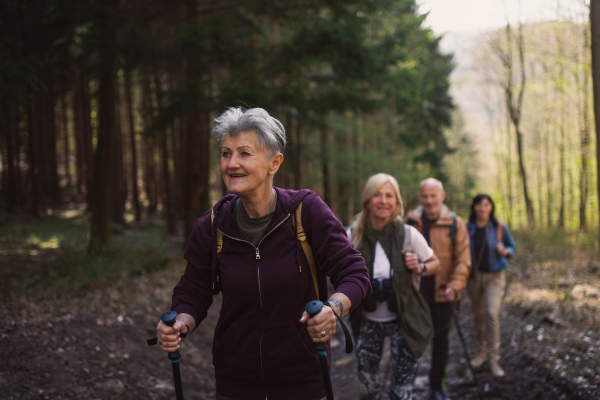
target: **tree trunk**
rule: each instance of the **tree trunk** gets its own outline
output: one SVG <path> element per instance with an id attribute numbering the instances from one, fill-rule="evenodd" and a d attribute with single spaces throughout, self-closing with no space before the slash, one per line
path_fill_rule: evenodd
<path id="1" fill-rule="evenodd" d="M 184 118 L 177 118 L 173 124 L 170 137 L 171 145 L 171 157 L 173 161 L 173 177 L 172 181 L 173 183 L 171 192 L 172 198 L 172 204 L 173 214 L 176 221 L 180 221 L 181 219 L 180 211 L 182 207 L 181 200 L 181 180 L 182 176 L 181 171 L 181 145 L 180 147 L 183 119 Z M 175 80 L 172 72 L 168 74 L 169 77 L 168 82 L 170 91 L 176 90 Z"/>
<path id="2" fill-rule="evenodd" d="M 560 228 L 564 228 L 565 224 L 566 180 L 566 168 L 565 163 L 566 141 L 565 124 L 566 126 L 565 105 L 565 96 L 564 55 L 564 51 L 561 37 L 557 31 L 556 36 L 558 55 L 559 75 L 557 79 L 557 87 L 560 98 L 560 135 L 559 158 L 560 193 L 560 201 L 558 225 Z"/>
<path id="3" fill-rule="evenodd" d="M 513 193 L 513 173 L 512 169 L 513 165 L 512 156 L 513 151 L 512 142 L 512 136 L 509 111 L 507 114 L 506 124 L 507 132 L 506 145 L 507 143 L 507 160 L 506 164 L 507 186 L 508 199 L 507 200 L 509 209 L 507 215 L 507 222 L 510 227 L 513 221 L 514 207 L 513 200 L 514 200 Z"/>
<path id="4" fill-rule="evenodd" d="M 519 24 L 517 49 L 519 57 L 520 69 L 520 85 L 518 91 L 514 83 L 513 78 L 514 67 L 512 61 L 512 36 L 510 24 L 506 25 L 506 34 L 508 49 L 505 54 L 500 55 L 503 61 L 506 69 L 507 80 L 505 86 L 505 93 L 507 106 L 511 120 L 515 128 L 515 132 L 517 141 L 517 150 L 519 165 L 519 171 L 522 183 L 523 191 L 527 214 L 528 226 L 533 227 L 535 220 L 533 205 L 529 196 L 527 181 L 527 176 L 524 163 L 523 154 L 523 136 L 520 127 L 523 97 L 526 84 L 526 79 L 524 55 L 524 40 L 521 23 Z M 517 99 L 513 96 L 517 92 Z"/>
<path id="5" fill-rule="evenodd" d="M 546 128 L 546 130 L 544 141 L 544 151 L 546 167 L 546 212 L 547 226 L 552 228 L 553 224 L 552 214 L 553 204 L 553 195 L 552 191 L 553 173 L 553 168 L 554 164 L 551 160 L 551 151 L 550 140 L 551 130 Z"/>
<path id="6" fill-rule="evenodd" d="M 144 118 L 144 136 L 142 140 L 142 148 L 143 170 L 144 180 L 143 178 L 145 192 L 149 203 L 147 211 L 150 215 L 155 214 L 157 209 L 157 187 L 154 157 L 154 133 L 149 132 L 152 125 L 152 100 L 149 73 L 144 68 L 141 72 L 142 100 L 142 106 Z"/>
<path id="7" fill-rule="evenodd" d="M 77 75 L 77 82 L 74 86 L 73 102 L 74 124 L 75 149 L 76 159 L 76 181 L 78 195 L 82 195 L 84 191 L 84 187 L 86 183 L 85 151 L 84 138 L 84 124 L 83 97 L 80 83 L 78 82 L 81 80 L 80 76 L 83 72 L 78 70 Z"/>
<path id="8" fill-rule="evenodd" d="M 583 231 L 587 230 L 587 217 L 586 213 L 588 192 L 588 163 L 589 153 L 590 131 L 588 112 L 589 108 L 589 76 L 587 68 L 583 67 L 583 83 L 580 92 L 581 105 L 580 108 L 581 121 L 580 136 L 581 166 L 579 187 L 580 191 L 579 214 L 579 229 Z M 583 65 L 587 66 L 589 62 L 588 55 L 589 42 L 587 26 L 583 30 L 584 39 L 583 54 Z"/>
<path id="9" fill-rule="evenodd" d="M 37 158 L 35 150 L 35 140 L 37 139 L 35 133 L 33 104 L 27 104 L 27 124 L 29 137 L 28 146 L 29 159 L 28 161 L 31 192 L 31 213 L 34 218 L 39 218 L 39 199 L 38 176 L 38 171 Z"/>
<path id="10" fill-rule="evenodd" d="M 65 93 L 62 99 L 61 106 L 62 127 L 63 145 L 63 160 L 65 172 L 65 185 L 68 189 L 71 185 L 70 164 L 69 136 L 68 121 L 67 108 L 68 110 L 67 98 L 69 94 Z"/>
<path id="11" fill-rule="evenodd" d="M 93 138 L 91 120 L 91 104 L 88 79 L 85 70 L 86 65 L 85 61 L 82 57 L 80 60 L 80 75 L 79 80 L 81 100 L 82 122 L 82 139 L 83 177 L 85 180 L 87 202 L 88 204 L 88 210 L 91 210 L 92 199 L 94 195 L 93 190 L 93 165 L 94 161 L 93 148 Z"/>
<path id="12" fill-rule="evenodd" d="M 56 116 L 55 112 L 56 106 L 56 101 L 54 79 L 51 71 L 46 71 L 46 79 L 48 88 L 44 93 L 43 97 L 44 127 L 44 136 L 43 140 L 44 146 L 42 151 L 43 155 L 43 161 L 40 165 L 43 171 L 45 191 L 50 200 L 52 209 L 56 212 L 60 206 L 60 192 L 58 180 L 57 150 L 56 147 L 57 140 L 56 127 Z"/>
<path id="13" fill-rule="evenodd" d="M 332 205 L 331 199 L 330 182 L 330 176 L 328 132 L 327 117 L 325 116 L 321 116 L 320 121 L 320 136 L 321 158 L 321 168 L 323 180 L 323 200 L 330 208 Z"/>
<path id="14" fill-rule="evenodd" d="M 298 190 L 302 189 L 301 162 L 301 142 L 300 140 L 302 132 L 303 126 L 300 115 L 298 118 L 293 130 L 290 133 L 290 139 L 291 143 L 290 148 L 291 162 L 293 177 L 293 189 Z"/>
<path id="15" fill-rule="evenodd" d="M 160 142 L 159 148 L 162 165 L 162 173 L 164 185 L 164 196 L 162 197 L 162 201 L 167 222 L 167 230 L 168 234 L 173 235 L 176 233 L 176 226 L 174 217 L 171 184 L 171 177 L 169 169 L 169 152 L 167 136 L 167 130 L 165 129 L 157 133 L 159 134 Z M 161 96 L 162 87 L 159 74 L 156 67 L 155 70 L 154 78 L 155 82 L 156 100 L 158 109 L 162 109 L 164 106 Z"/>
<path id="16" fill-rule="evenodd" d="M 198 62 L 198 54 L 187 55 L 186 62 L 187 67 L 186 74 L 186 89 L 194 101 L 195 106 L 189 109 L 186 116 L 185 137 L 181 139 L 185 142 L 185 160 L 183 168 L 183 182 L 184 226 L 185 244 L 197 220 L 204 212 L 210 208 L 209 199 L 209 116 L 205 102 L 206 96 L 202 88 L 195 83 L 199 78 L 194 70 Z M 193 0 L 187 0 L 187 7 L 188 23 L 192 24 L 197 23 L 198 15 L 197 3 Z"/>
<path id="17" fill-rule="evenodd" d="M 115 111 L 116 95 L 116 72 L 115 57 L 109 42 L 114 41 L 114 33 L 111 27 L 107 25 L 105 20 L 100 21 L 101 29 L 105 34 L 104 41 L 101 45 L 100 56 L 100 70 L 98 104 L 98 128 L 97 145 L 94 162 L 93 194 L 91 225 L 91 236 L 88 250 L 93 254 L 103 252 L 109 245 L 111 233 L 111 216 L 113 183 L 115 172 L 115 163 L 116 117 Z M 113 11 L 116 7 L 119 0 L 104 0 L 100 3 Z"/>
<path id="18" fill-rule="evenodd" d="M 186 242 L 193 227 L 199 217 L 209 208 L 208 195 L 208 154 L 208 140 L 209 136 L 208 115 L 207 111 L 193 110 L 188 114 L 186 156 L 185 155 L 186 166 L 184 169 L 184 180 L 183 184 L 184 192 L 184 216 L 185 238 Z"/>
<path id="19" fill-rule="evenodd" d="M 12 113 L 7 109 L 5 113 L 9 120 L 9 128 L 5 140 L 5 154 L 3 154 L 3 161 L 5 161 L 5 169 L 3 168 L 3 172 L 6 174 L 2 183 L 2 187 L 5 191 L 7 208 L 7 212 L 13 212 L 17 207 L 17 194 L 16 169 L 20 167 L 15 162 L 15 142 L 14 138 L 18 135 L 18 126 L 16 113 Z"/>
<path id="20" fill-rule="evenodd" d="M 126 224 L 124 217 L 125 209 L 125 203 L 127 198 L 127 194 L 124 167 L 124 161 L 123 142 L 121 124 L 121 113 L 120 99 L 118 87 L 118 78 L 116 78 L 115 85 L 115 103 L 114 107 L 115 113 L 115 121 L 114 125 L 115 129 L 115 135 L 113 147 L 115 162 L 115 166 L 113 182 L 113 188 L 112 199 L 113 203 L 112 210 L 112 221 L 124 225 Z"/>
<path id="21" fill-rule="evenodd" d="M 25 198 L 22 173 L 20 165 L 21 165 L 21 154 L 22 136 L 20 125 L 21 121 L 25 122 L 25 126 L 27 126 L 26 121 L 27 117 L 26 114 L 26 110 L 24 106 L 20 106 L 17 110 L 15 123 L 17 124 L 14 131 L 15 135 L 14 137 L 15 153 L 14 151 L 15 159 L 15 172 L 16 188 L 17 206 L 22 210 L 25 206 Z M 23 153 L 28 153 L 25 149 Z"/>
<path id="22" fill-rule="evenodd" d="M 597 172 L 596 176 L 597 180 L 598 203 L 599 219 L 598 223 L 600 224 L 600 0 L 591 0 L 590 4 L 591 40 L 592 65 L 593 91 L 596 136 L 596 160 Z"/>
<path id="23" fill-rule="evenodd" d="M 131 150 L 131 173 L 132 201 L 135 217 L 135 221 L 137 222 L 141 221 L 141 210 L 139 198 L 138 179 L 137 141 L 136 140 L 134 115 L 133 111 L 132 86 L 131 71 L 128 66 L 125 70 L 125 96 L 128 118 L 128 126 Z"/>

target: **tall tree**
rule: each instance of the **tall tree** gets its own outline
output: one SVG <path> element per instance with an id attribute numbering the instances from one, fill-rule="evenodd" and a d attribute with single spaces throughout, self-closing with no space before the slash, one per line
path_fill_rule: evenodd
<path id="1" fill-rule="evenodd" d="M 595 118 L 596 140 L 596 150 L 597 182 L 599 221 L 599 236 L 600 234 L 600 0 L 591 0 L 590 5 L 591 41 L 592 66 L 593 88 L 594 110 Z"/>
<path id="2" fill-rule="evenodd" d="M 513 42 L 515 39 L 511 25 L 508 22 L 505 29 L 505 36 L 506 46 L 503 46 L 498 42 L 493 43 L 496 52 L 504 68 L 505 74 L 503 85 L 505 96 L 506 105 L 510 119 L 515 129 L 519 168 L 529 227 L 534 226 L 535 220 L 533 205 L 529 195 L 525 165 L 524 156 L 523 134 L 520 126 L 522 114 L 524 93 L 526 80 L 524 38 L 522 26 L 520 22 L 516 39 L 516 49 L 518 56 L 519 65 L 515 67 L 513 59 Z"/>
<path id="3" fill-rule="evenodd" d="M 115 178 L 115 165 L 116 117 L 116 57 L 112 46 L 115 36 L 115 29 L 112 23 L 112 16 L 118 5 L 118 0 L 103 0 L 99 3 L 106 8 L 105 14 L 98 21 L 100 75 L 99 79 L 98 110 L 98 138 L 94 161 L 94 171 L 93 182 L 94 194 L 92 200 L 91 235 L 89 246 L 89 251 L 94 254 L 102 252 L 108 247 L 111 235 L 111 219 L 113 182 Z"/>
<path id="4" fill-rule="evenodd" d="M 131 160 L 131 171 L 132 203 L 136 222 L 141 221 L 141 208 L 139 198 L 138 177 L 137 145 L 135 127 L 135 119 L 133 111 L 132 86 L 131 68 L 128 64 L 125 68 L 125 99 L 127 111 L 128 126 L 128 130 L 130 142 Z"/>

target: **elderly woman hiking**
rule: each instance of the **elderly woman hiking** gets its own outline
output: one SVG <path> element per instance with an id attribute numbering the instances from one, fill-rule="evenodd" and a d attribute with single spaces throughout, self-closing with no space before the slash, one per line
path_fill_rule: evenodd
<path id="1" fill-rule="evenodd" d="M 423 236 L 414 228 L 402 223 L 403 207 L 397 181 L 391 175 L 381 173 L 373 176 L 367 181 L 362 197 L 363 209 L 347 233 L 366 261 L 373 288 L 373 295 L 351 314 L 352 329 L 356 338 L 357 358 L 360 400 L 373 400 L 378 398 L 381 384 L 380 369 L 384 338 L 391 337 L 392 379 L 389 395 L 392 400 L 412 399 L 412 387 L 416 371 L 416 361 L 424 351 L 433 336 L 433 327 L 428 305 L 413 282 L 413 277 L 434 275 L 441 265 Z"/>
<path id="2" fill-rule="evenodd" d="M 216 119 L 215 132 L 221 148 L 221 173 L 230 194 L 224 197 L 208 212 L 198 220 L 189 238 L 185 254 L 188 263 L 184 274 L 174 289 L 171 309 L 178 312 L 177 320 L 172 329 L 160 322 L 157 329 L 162 349 L 167 352 L 175 351 L 204 319 L 215 295 L 222 292 L 222 307 L 214 336 L 213 355 L 218 399 L 259 400 L 295 400 L 320 399 L 326 396 L 314 342 L 327 342 L 336 330 L 336 319 L 332 309 L 340 316 L 346 315 L 371 294 L 365 261 L 349 242 L 343 228 L 326 204 L 316 195 L 308 190 L 283 190 L 272 186 L 273 177 L 282 163 L 286 139 L 283 125 L 262 109 L 230 108 Z M 312 319 L 303 311 L 306 303 L 319 297 L 323 302 L 328 299 L 326 279 L 328 275 L 336 291 L 329 299 L 332 308 L 325 306 Z M 314 278 L 308 260 L 313 254 L 316 267 Z M 311 256 L 305 251 L 306 242 L 312 250 Z"/>

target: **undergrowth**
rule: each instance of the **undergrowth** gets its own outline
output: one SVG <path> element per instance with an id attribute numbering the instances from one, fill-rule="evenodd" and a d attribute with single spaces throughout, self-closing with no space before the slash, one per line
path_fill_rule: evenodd
<path id="1" fill-rule="evenodd" d="M 50 217 L 28 221 L 15 221 L 0 227 L 0 297 L 37 293 L 42 296 L 56 296 L 77 294 L 92 288 L 109 284 L 118 279 L 125 279 L 133 275 L 161 270 L 171 261 L 182 256 L 181 241 L 180 237 L 167 237 L 162 226 L 150 223 L 142 227 L 115 228 L 109 250 L 99 256 L 91 256 L 87 251 L 89 236 L 89 223 L 87 218 L 79 216 L 70 218 Z"/>

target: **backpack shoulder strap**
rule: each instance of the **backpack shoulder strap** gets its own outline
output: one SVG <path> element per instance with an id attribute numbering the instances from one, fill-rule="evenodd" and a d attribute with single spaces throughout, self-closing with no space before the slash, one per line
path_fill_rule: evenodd
<path id="1" fill-rule="evenodd" d="M 297 207 L 292 215 L 292 222 L 296 227 L 298 240 L 299 240 L 309 264 L 310 270 L 312 277 L 314 286 L 317 294 L 317 298 L 321 299 L 320 298 L 316 267 L 312 250 L 307 240 L 307 237 L 304 231 L 302 224 L 301 214 L 302 206 L 301 202 Z"/>
<path id="2" fill-rule="evenodd" d="M 498 223 L 497 230 L 497 241 L 498 243 L 502 243 L 503 241 L 504 227 L 502 223 Z"/>
<path id="3" fill-rule="evenodd" d="M 222 250 L 223 244 L 223 234 L 218 230 L 216 231 L 217 245 L 217 257 L 220 262 L 220 254 Z M 211 212 L 211 228 L 213 225 L 215 216 L 214 209 Z"/>
<path id="4" fill-rule="evenodd" d="M 452 222 L 452 224 L 449 229 L 449 235 L 451 239 L 451 243 L 453 248 L 456 246 L 457 226 L 457 215 L 455 212 L 451 212 Z"/>

